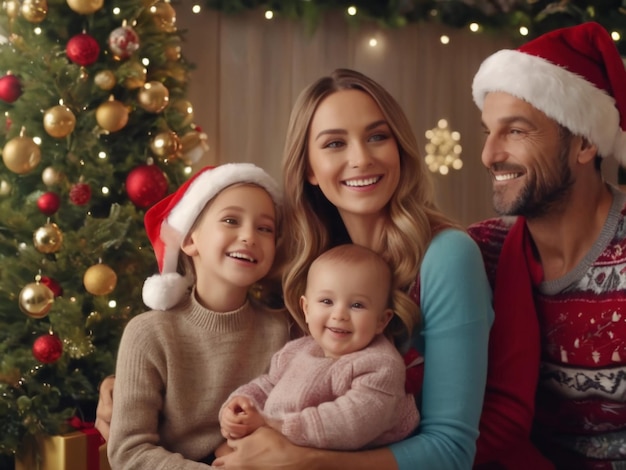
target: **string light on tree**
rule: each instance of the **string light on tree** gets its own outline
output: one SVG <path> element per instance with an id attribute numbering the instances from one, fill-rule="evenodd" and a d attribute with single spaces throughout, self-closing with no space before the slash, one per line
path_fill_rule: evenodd
<path id="1" fill-rule="evenodd" d="M 447 120 L 441 118 L 438 123 L 437 127 L 426 131 L 425 135 L 429 142 L 425 145 L 426 154 L 425 161 L 430 171 L 434 172 L 438 172 L 443 175 L 448 174 L 450 167 L 457 170 L 462 168 L 463 163 L 460 157 L 462 149 L 460 143 L 460 134 L 455 131 L 450 131 Z"/>

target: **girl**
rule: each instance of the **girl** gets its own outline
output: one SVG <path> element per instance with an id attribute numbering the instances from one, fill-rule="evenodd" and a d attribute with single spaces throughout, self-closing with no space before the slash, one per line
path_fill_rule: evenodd
<path id="1" fill-rule="evenodd" d="M 175 192 L 148 210 L 145 216 L 145 226 L 159 263 L 160 274 L 147 279 L 143 291 L 144 303 L 153 310 L 134 317 L 125 328 L 120 344 L 116 366 L 115 406 L 112 417 L 108 453 L 112 469 L 203 469 L 212 460 L 211 455 L 222 442 L 218 417 L 220 406 L 233 389 L 266 371 L 271 357 L 289 338 L 289 327 L 286 315 L 268 310 L 266 299 L 271 293 L 272 268 L 280 219 L 278 212 L 279 192 L 275 183 L 267 173 L 252 164 L 228 164 L 201 170 Z M 250 294 L 251 287 L 260 281 L 264 282 L 258 299 Z"/>

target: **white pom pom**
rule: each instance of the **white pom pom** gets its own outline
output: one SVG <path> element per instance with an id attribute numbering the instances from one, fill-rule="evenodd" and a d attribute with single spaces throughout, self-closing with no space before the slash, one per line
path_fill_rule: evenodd
<path id="1" fill-rule="evenodd" d="M 150 308 L 154 310 L 168 310 L 180 302 L 184 297 L 190 286 L 189 280 L 178 273 L 166 273 L 161 275 L 157 274 L 150 277 L 144 282 L 142 293 L 144 303 Z"/>

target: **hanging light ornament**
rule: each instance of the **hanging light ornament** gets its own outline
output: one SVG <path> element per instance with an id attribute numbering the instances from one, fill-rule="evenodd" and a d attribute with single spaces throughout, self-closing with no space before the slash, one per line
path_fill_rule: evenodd
<path id="1" fill-rule="evenodd" d="M 439 173 L 443 175 L 448 174 L 450 168 L 458 170 L 462 168 L 463 163 L 460 157 L 462 149 L 460 143 L 460 134 L 455 131 L 450 131 L 447 120 L 440 119 L 436 128 L 431 129 L 426 131 L 425 135 L 428 141 L 425 147 L 426 152 L 425 161 L 430 171 Z"/>

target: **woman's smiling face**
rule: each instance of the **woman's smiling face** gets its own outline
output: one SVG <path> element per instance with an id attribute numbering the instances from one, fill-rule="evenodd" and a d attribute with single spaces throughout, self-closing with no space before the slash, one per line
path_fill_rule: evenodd
<path id="1" fill-rule="evenodd" d="M 316 110 L 310 125 L 308 139 L 308 182 L 318 186 L 328 200 L 336 206 L 343 219 L 349 214 L 353 216 L 376 216 L 384 211 L 398 185 L 400 174 L 400 159 L 397 142 L 380 108 L 371 96 L 361 90 L 341 90 L 330 95 L 321 102 Z"/>

